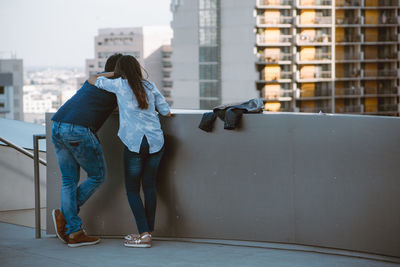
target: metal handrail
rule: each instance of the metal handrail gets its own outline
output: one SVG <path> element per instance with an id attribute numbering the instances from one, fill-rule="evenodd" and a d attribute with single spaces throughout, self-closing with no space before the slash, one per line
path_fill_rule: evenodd
<path id="1" fill-rule="evenodd" d="M 0 136 L 0 141 L 11 147 L 25 155 L 31 158 L 32 159 L 34 159 L 34 154 L 19 146 L 1 137 Z M 47 166 L 47 161 L 40 158 L 39 157 L 39 162 L 45 166 Z"/>
<path id="2" fill-rule="evenodd" d="M 35 199 L 35 226 L 36 238 L 41 238 L 41 224 L 40 205 L 40 181 L 39 162 L 40 160 L 39 155 L 39 145 L 38 141 L 41 139 L 45 139 L 47 135 L 41 134 L 39 135 L 33 135 L 34 160 L 34 177 Z M 46 165 L 47 167 L 47 163 L 46 161 Z"/>
<path id="3" fill-rule="evenodd" d="M 40 180 L 39 163 L 44 164 L 42 165 L 47 166 L 47 162 L 39 157 L 39 145 L 38 143 L 39 139 L 45 139 L 47 135 L 41 134 L 39 135 L 33 135 L 33 149 L 34 153 L 33 154 L 25 149 L 1 137 L 0 136 L 0 141 L 4 143 L 18 151 L 34 160 L 34 181 L 35 203 L 35 228 L 36 238 L 41 238 L 41 229 L 40 206 Z"/>

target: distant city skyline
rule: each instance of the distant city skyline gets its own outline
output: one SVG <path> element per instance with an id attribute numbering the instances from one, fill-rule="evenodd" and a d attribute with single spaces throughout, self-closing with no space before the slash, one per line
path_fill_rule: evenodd
<path id="1" fill-rule="evenodd" d="M 83 1 L 73 0 L 41 0 L 35 1 L 23 0 L 3 1 L 0 10 L 0 34 L 2 41 L 0 45 L 0 58 L 9 58 L 13 55 L 24 61 L 24 68 L 41 67 L 69 67 L 84 68 L 86 58 L 92 58 L 94 54 L 93 38 L 98 32 L 99 28 L 150 26 L 157 25 L 169 25 L 172 18 L 169 0 L 155 0 L 151 1 L 131 0 L 117 0 L 113 1 L 97 0 L 87 0 Z"/>

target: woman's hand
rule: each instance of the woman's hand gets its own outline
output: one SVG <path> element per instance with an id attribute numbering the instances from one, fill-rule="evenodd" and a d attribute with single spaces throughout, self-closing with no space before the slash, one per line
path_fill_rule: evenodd
<path id="1" fill-rule="evenodd" d="M 103 76 L 107 78 L 112 78 L 114 76 L 114 72 L 107 72 L 103 73 L 99 73 L 95 75 L 89 77 L 88 82 L 89 84 L 93 85 L 95 84 L 98 77 Z"/>

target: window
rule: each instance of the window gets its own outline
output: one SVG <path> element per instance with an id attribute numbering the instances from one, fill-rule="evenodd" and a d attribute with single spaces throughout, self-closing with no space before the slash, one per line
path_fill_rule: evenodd
<path id="1" fill-rule="evenodd" d="M 218 75 L 217 74 L 217 64 L 203 64 L 205 65 L 200 65 L 200 80 L 216 80 Z"/>
<path id="2" fill-rule="evenodd" d="M 217 97 L 218 95 L 218 90 L 217 92 L 218 84 L 217 82 L 201 82 L 200 85 L 200 97 Z"/>
<path id="3" fill-rule="evenodd" d="M 5 94 L 5 90 L 4 86 L 0 86 L 0 95 L 4 95 Z"/>
<path id="4" fill-rule="evenodd" d="M 220 61 L 219 56 L 220 52 L 219 39 L 219 29 L 220 25 L 219 18 L 220 14 L 219 7 L 220 3 L 219 0 L 199 0 L 199 63 L 199 82 L 200 109 L 210 109 L 220 104 L 220 96 L 221 92 L 220 83 Z"/>
<path id="5" fill-rule="evenodd" d="M 200 47 L 199 55 L 200 57 L 200 62 L 215 62 L 217 61 L 217 57 L 218 47 L 216 46 L 212 46 L 208 47 L 204 46 L 205 47 Z"/>
<path id="6" fill-rule="evenodd" d="M 5 103 L 1 102 L 0 103 L 0 108 L 4 108 L 5 107 Z"/>

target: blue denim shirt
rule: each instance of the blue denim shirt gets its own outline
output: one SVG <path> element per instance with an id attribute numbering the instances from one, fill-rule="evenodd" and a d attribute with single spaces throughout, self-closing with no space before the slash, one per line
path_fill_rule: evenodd
<path id="1" fill-rule="evenodd" d="M 130 151 L 139 153 L 143 136 L 146 136 L 149 144 L 149 153 L 155 153 L 161 150 L 164 144 L 164 138 L 156 108 L 160 114 L 167 115 L 170 111 L 169 106 L 164 97 L 153 83 L 146 81 L 142 82 L 146 91 L 148 100 L 148 108 L 144 110 L 139 108 L 137 100 L 126 79 L 119 78 L 117 79 L 108 79 L 104 77 L 98 77 L 94 86 L 116 94 L 119 108 L 120 127 L 118 134 L 121 140 L 127 147 Z"/>

